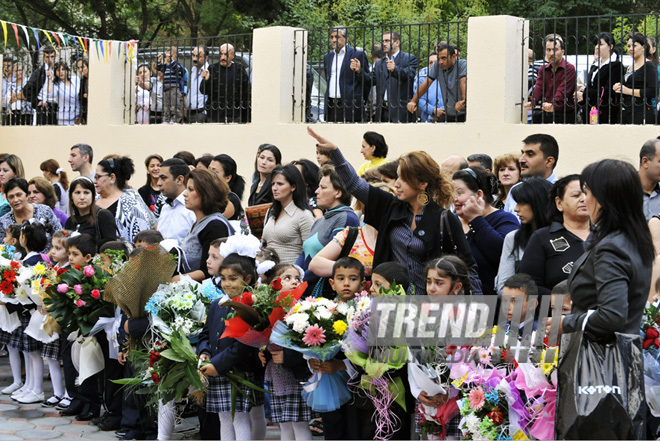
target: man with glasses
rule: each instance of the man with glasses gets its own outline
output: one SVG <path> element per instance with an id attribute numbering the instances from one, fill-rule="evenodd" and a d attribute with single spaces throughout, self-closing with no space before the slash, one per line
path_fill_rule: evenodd
<path id="1" fill-rule="evenodd" d="M 204 45 L 199 45 L 193 49 L 192 56 L 193 67 L 191 71 L 189 93 L 187 99 L 186 105 L 188 121 L 191 123 L 204 123 L 206 118 L 206 113 L 204 108 L 206 103 L 206 95 L 200 92 L 200 83 L 202 80 L 201 72 L 208 69 L 208 48 Z"/>
<path id="2" fill-rule="evenodd" d="M 418 65 L 417 57 L 400 50 L 401 40 L 400 33 L 391 31 L 383 34 L 382 39 L 382 48 L 386 56 L 376 62 L 372 77 L 376 84 L 377 99 L 375 120 L 381 122 L 394 122 L 403 123 L 415 121 L 415 115 L 409 112 L 406 107 L 413 96 L 413 87 Z"/>

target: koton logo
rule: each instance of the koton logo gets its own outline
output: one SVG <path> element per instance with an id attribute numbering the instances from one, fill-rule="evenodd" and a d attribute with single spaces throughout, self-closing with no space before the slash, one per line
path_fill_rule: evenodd
<path id="1" fill-rule="evenodd" d="M 591 385 L 589 386 L 578 386 L 578 394 L 585 394 L 589 395 L 605 393 L 606 394 L 617 394 L 621 395 L 621 391 L 620 387 L 616 386 L 604 385 Z"/>

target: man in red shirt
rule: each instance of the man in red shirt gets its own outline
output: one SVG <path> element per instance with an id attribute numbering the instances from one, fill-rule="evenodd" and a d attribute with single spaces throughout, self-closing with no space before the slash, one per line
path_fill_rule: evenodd
<path id="1" fill-rule="evenodd" d="M 525 104 L 525 108 L 529 110 L 538 105 L 543 112 L 533 116 L 533 123 L 554 123 L 571 124 L 575 123 L 575 104 L 573 96 L 576 88 L 576 72 L 575 67 L 564 59 L 565 44 L 561 36 L 557 34 L 549 34 L 544 38 L 545 57 L 548 62 L 539 72 L 530 101 Z"/>

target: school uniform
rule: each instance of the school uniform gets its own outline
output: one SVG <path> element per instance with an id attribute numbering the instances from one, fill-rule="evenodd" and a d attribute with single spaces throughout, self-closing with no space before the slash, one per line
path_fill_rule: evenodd
<path id="1" fill-rule="evenodd" d="M 207 412 L 231 412 L 231 382 L 221 374 L 230 372 L 241 374 L 249 381 L 260 387 L 263 383 L 263 372 L 258 356 L 257 349 L 243 344 L 232 338 L 220 338 L 225 331 L 225 320 L 232 309 L 219 304 L 230 299 L 227 295 L 222 298 L 214 300 L 211 304 L 205 325 L 199 337 L 198 354 L 206 353 L 210 355 L 211 361 L 219 375 L 215 377 L 208 377 L 209 384 L 206 397 L 206 406 Z M 235 412 L 248 412 L 252 409 L 253 405 L 246 397 L 239 393 L 236 397 Z M 254 393 L 255 405 L 260 406 L 264 404 L 264 394 L 245 387 L 241 387 L 249 396 Z"/>

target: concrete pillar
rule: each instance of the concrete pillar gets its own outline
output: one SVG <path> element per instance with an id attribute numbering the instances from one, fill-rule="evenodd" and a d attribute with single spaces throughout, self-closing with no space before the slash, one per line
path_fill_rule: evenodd
<path id="1" fill-rule="evenodd" d="M 294 58 L 296 57 L 294 40 L 296 36 L 300 37 L 304 34 L 300 32 L 296 33 L 297 28 L 287 27 L 269 27 L 254 30 L 253 47 L 252 123 L 289 123 L 294 121 L 294 84 L 300 95 L 301 89 L 300 78 L 294 77 Z M 305 71 L 298 69 L 303 77 Z M 305 63 L 297 65 L 304 67 Z M 295 102 L 302 102 L 300 98 Z"/>
<path id="2" fill-rule="evenodd" d="M 473 17 L 468 19 L 468 34 L 467 117 L 471 125 L 475 123 L 484 126 L 505 123 L 521 123 L 521 98 L 522 84 L 527 82 L 526 47 L 523 43 L 523 34 L 528 32 L 524 19 L 510 16 L 492 16 L 488 17 Z"/>
<path id="3" fill-rule="evenodd" d="M 96 53 L 96 47 L 89 45 L 89 84 L 88 117 L 87 125 L 91 128 L 100 128 L 109 125 L 124 125 L 125 103 L 127 112 L 129 108 L 129 99 L 134 101 L 134 86 L 125 83 L 136 76 L 130 74 L 135 65 L 136 57 L 134 57 L 132 64 L 126 61 L 123 46 L 119 57 L 116 52 L 120 50 L 119 42 L 112 41 L 112 51 L 107 63 L 105 58 Z M 134 113 L 134 106 L 130 106 L 130 108 Z"/>

